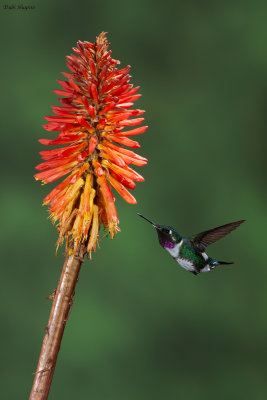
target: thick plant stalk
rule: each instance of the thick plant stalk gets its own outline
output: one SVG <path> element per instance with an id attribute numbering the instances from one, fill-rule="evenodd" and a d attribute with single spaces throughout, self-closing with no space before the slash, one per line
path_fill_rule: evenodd
<path id="1" fill-rule="evenodd" d="M 63 267 L 58 286 L 53 297 L 54 298 L 52 307 L 42 346 L 38 364 L 30 396 L 30 400 L 43 400 L 47 399 L 52 381 L 57 359 L 65 326 L 69 316 L 72 305 L 75 288 L 83 259 L 84 252 L 82 248 L 77 255 L 67 255 Z"/>

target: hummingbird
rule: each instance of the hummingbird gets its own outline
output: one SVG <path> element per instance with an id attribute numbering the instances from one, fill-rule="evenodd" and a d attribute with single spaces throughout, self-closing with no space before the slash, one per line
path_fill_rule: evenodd
<path id="1" fill-rule="evenodd" d="M 209 272 L 217 266 L 220 265 L 229 265 L 234 263 L 232 262 L 219 261 L 210 257 L 206 254 L 206 248 L 211 244 L 226 236 L 246 220 L 243 220 L 230 223 L 211 229 L 202 232 L 190 237 L 183 237 L 173 228 L 169 226 L 156 224 L 141 214 L 137 214 L 150 223 L 156 229 L 160 245 L 167 251 L 180 266 L 196 275 L 202 272 Z"/>

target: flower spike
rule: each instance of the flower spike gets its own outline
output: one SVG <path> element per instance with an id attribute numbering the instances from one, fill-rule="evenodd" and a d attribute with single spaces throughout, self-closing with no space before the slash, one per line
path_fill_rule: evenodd
<path id="1" fill-rule="evenodd" d="M 95 43 L 77 41 L 77 47 L 72 49 L 76 53 L 66 57 L 67 65 L 71 72 L 63 72 L 64 80 L 57 80 L 61 88 L 54 91 L 59 97 L 60 106 L 51 106 L 55 115 L 45 117 L 48 123 L 42 126 L 49 132 L 59 132 L 55 139 L 40 139 L 39 142 L 45 145 L 63 145 L 57 149 L 40 151 L 41 156 L 44 161 L 35 167 L 40 171 L 35 175 L 36 180 L 40 180 L 45 184 L 69 175 L 45 197 L 44 204 L 49 206 L 50 216 L 53 222 L 58 221 L 59 238 L 56 245 L 62 244 L 65 238 L 67 248 L 75 253 L 83 246 L 89 255 L 95 250 L 101 224 L 108 230 L 112 238 L 119 229 L 117 212 L 114 204 L 115 200 L 111 187 L 128 203 L 135 204 L 136 200 L 127 189 L 134 189 L 135 185 L 134 181 L 144 181 L 143 177 L 129 167 L 130 163 L 142 167 L 148 160 L 123 147 L 137 148 L 141 145 L 128 137 L 146 132 L 147 126 L 137 126 L 143 123 L 144 118 L 140 117 L 145 111 L 131 108 L 141 94 L 137 94 L 138 88 L 130 84 L 129 66 L 119 69 L 120 62 L 112 58 L 105 32 L 102 32 L 97 38 Z"/>

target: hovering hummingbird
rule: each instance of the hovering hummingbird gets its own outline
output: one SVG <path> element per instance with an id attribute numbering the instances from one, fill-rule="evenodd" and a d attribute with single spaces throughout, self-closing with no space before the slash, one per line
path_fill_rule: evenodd
<path id="1" fill-rule="evenodd" d="M 183 237 L 172 228 L 173 227 L 162 225 L 158 225 L 142 215 L 138 213 L 138 215 L 148 221 L 157 231 L 159 242 L 162 247 L 167 250 L 177 263 L 182 267 L 196 275 L 197 275 L 201 272 L 208 272 L 215 268 L 218 265 L 234 264 L 231 262 L 226 262 L 217 260 L 210 257 L 205 253 L 206 247 L 222 238 L 238 227 L 242 223 L 246 220 L 242 220 L 224 225 L 216 228 L 205 231 L 191 237 Z"/>

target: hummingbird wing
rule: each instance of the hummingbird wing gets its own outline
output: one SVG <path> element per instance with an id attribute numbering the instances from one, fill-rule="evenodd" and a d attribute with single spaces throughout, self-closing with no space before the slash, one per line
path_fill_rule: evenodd
<path id="1" fill-rule="evenodd" d="M 204 252 L 207 246 L 221 239 L 227 235 L 235 229 L 242 223 L 246 221 L 245 220 L 241 220 L 236 222 L 231 223 L 202 232 L 194 236 L 191 240 L 193 244 L 200 252 Z"/>

